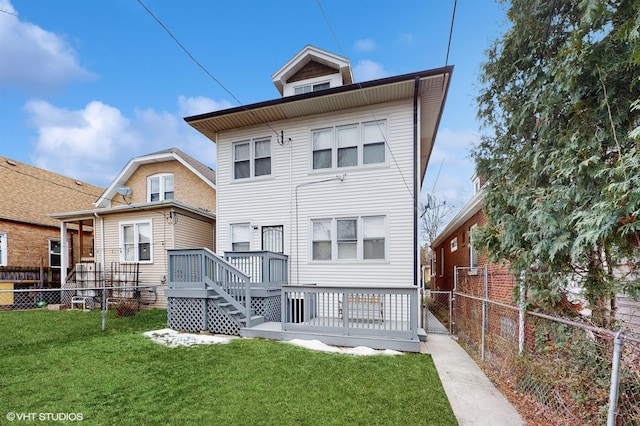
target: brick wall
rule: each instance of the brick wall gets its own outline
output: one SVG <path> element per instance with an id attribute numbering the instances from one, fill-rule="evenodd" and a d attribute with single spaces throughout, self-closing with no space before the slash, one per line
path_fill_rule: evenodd
<path id="1" fill-rule="evenodd" d="M 49 267 L 49 240 L 60 240 L 60 230 L 56 228 L 11 222 L 2 222 L 0 225 L 0 233 L 7 233 L 7 238 L 8 266 L 31 267 L 38 267 L 40 266 Z M 72 235 L 68 236 L 69 240 L 69 253 L 71 265 L 80 261 L 81 257 L 90 257 L 93 253 L 93 238 L 91 234 L 85 231 L 83 245 L 83 253 L 80 253 L 80 246 L 77 230 L 69 231 Z M 71 262 L 71 255 L 73 255 L 73 262 Z"/>

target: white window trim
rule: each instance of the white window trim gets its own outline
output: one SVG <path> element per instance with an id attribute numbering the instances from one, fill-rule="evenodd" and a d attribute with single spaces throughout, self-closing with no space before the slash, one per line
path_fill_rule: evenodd
<path id="1" fill-rule="evenodd" d="M 229 251 L 234 251 L 233 246 L 234 242 L 233 237 L 233 227 L 247 227 L 249 239 L 246 242 L 250 245 L 248 250 L 251 250 L 252 244 L 252 225 L 248 222 L 240 222 L 238 223 L 234 223 L 229 225 L 229 239 L 228 237 L 229 245 Z M 241 243 L 245 241 L 237 241 Z M 238 251 L 244 251 L 243 249 Z"/>
<path id="2" fill-rule="evenodd" d="M 7 244 L 8 234 L 3 232 L 4 233 L 0 233 L 0 266 L 7 266 L 8 264 L 8 259 Z"/>
<path id="3" fill-rule="evenodd" d="M 350 122 L 328 126 L 318 127 L 310 129 L 309 138 L 309 169 L 311 173 L 333 172 L 347 170 L 357 170 L 380 167 L 389 165 L 389 159 L 390 155 L 388 145 L 388 118 L 384 118 L 372 121 L 368 121 Z M 364 164 L 364 145 L 371 145 L 364 143 L 364 127 L 370 125 L 377 123 L 384 123 L 385 127 L 383 134 L 384 142 L 384 149 L 385 157 L 383 162 Z M 357 127 L 357 143 L 355 146 L 357 149 L 357 160 L 355 166 L 350 166 L 338 167 L 338 129 L 350 127 Z M 331 149 L 331 167 L 314 169 L 313 158 L 314 151 L 313 146 L 313 133 L 318 132 L 325 131 L 330 129 L 332 142 Z"/>
<path id="4" fill-rule="evenodd" d="M 457 251 L 458 248 L 457 237 L 454 237 L 450 242 L 450 250 L 452 253 L 456 251 Z"/>
<path id="5" fill-rule="evenodd" d="M 473 247 L 473 233 L 476 228 L 477 228 L 477 224 L 473 224 L 470 228 L 469 233 L 469 258 L 470 262 L 469 266 L 472 268 L 477 268 L 478 266 L 477 250 Z M 474 256 L 475 258 L 475 266 L 474 263 Z"/>
<path id="6" fill-rule="evenodd" d="M 380 214 L 371 214 L 371 215 L 327 217 L 320 217 L 311 219 L 309 223 L 309 255 L 310 262 L 315 263 L 389 263 L 389 230 L 388 215 Z M 381 216 L 384 220 L 384 258 L 378 259 L 364 259 L 364 218 L 372 218 Z M 356 249 L 356 257 L 348 259 L 339 259 L 338 254 L 338 247 L 337 224 L 338 220 L 353 220 L 356 219 L 357 236 Z M 313 221 L 326 221 L 331 220 L 331 259 L 313 259 Z"/>
<path id="7" fill-rule="evenodd" d="M 293 86 L 293 91 L 295 95 L 316 92 L 314 91 L 326 90 L 331 87 L 331 80 L 324 79 L 315 82 L 311 82 L 307 80 L 305 80 L 304 84 L 298 85 Z M 329 84 L 329 88 L 315 90 L 313 89 L 317 86 L 323 85 L 325 84 Z M 298 93 L 297 92 L 298 89 L 301 89 L 309 87 L 310 89 L 309 91 L 305 91 Z"/>
<path id="8" fill-rule="evenodd" d="M 267 179 L 273 177 L 274 161 L 274 157 L 275 153 L 273 147 L 273 142 L 271 136 L 259 137 L 233 142 L 231 146 L 231 182 L 241 182 L 258 179 Z M 266 157 L 256 157 L 255 150 L 256 142 L 263 142 L 268 140 L 270 148 L 270 173 L 258 176 L 255 176 L 255 162 L 257 159 L 268 158 Z M 249 161 L 250 169 L 248 177 L 236 178 L 235 173 L 235 165 L 236 161 L 235 156 L 235 147 L 241 144 L 249 144 Z"/>
<path id="9" fill-rule="evenodd" d="M 60 239 L 52 238 L 51 237 L 48 241 L 48 255 L 49 267 L 58 269 L 61 268 L 62 256 L 62 247 Z M 60 264 L 61 265 L 57 266 L 52 265 L 51 258 L 52 255 L 56 255 L 60 257 Z M 52 250 L 52 243 L 56 242 L 55 243 L 60 243 L 60 253 L 54 253 Z"/>
<path id="10" fill-rule="evenodd" d="M 119 222 L 118 228 L 119 234 L 119 246 L 120 250 L 119 261 L 122 263 L 130 263 L 151 264 L 155 261 L 153 255 L 154 249 L 153 226 L 153 221 L 149 219 L 145 220 L 125 221 Z M 149 224 L 150 233 L 150 260 L 139 260 L 139 232 L 137 232 L 137 225 Z M 134 245 L 136 249 L 136 260 L 125 260 L 124 235 L 124 226 L 128 225 L 134 225 L 135 232 L 134 237 Z"/>
<path id="11" fill-rule="evenodd" d="M 151 202 L 152 187 L 151 182 L 153 179 L 158 178 L 159 180 L 159 199 L 156 201 L 165 201 L 165 187 L 166 181 L 164 180 L 168 177 L 174 178 L 174 200 L 175 198 L 175 179 L 173 173 L 159 173 L 147 177 L 147 202 Z"/>

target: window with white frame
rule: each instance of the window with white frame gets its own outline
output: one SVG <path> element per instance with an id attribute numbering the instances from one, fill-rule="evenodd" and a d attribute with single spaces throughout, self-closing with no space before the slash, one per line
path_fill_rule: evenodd
<path id="1" fill-rule="evenodd" d="M 312 155 L 311 166 L 313 170 L 332 169 L 382 164 L 386 162 L 386 120 L 381 120 L 375 122 L 357 123 L 327 128 L 315 129 L 311 131 L 311 145 Z"/>
<path id="2" fill-rule="evenodd" d="M 251 228 L 249 223 L 243 223 L 239 224 L 231 224 L 231 251 L 250 251 L 251 232 Z"/>
<path id="3" fill-rule="evenodd" d="M 49 266 L 52 268 L 61 268 L 61 244 L 60 240 L 55 239 L 51 239 L 49 242 Z"/>
<path id="4" fill-rule="evenodd" d="M 444 247 L 441 247 L 440 252 L 440 277 L 443 277 L 444 275 L 445 262 L 444 255 Z"/>
<path id="5" fill-rule="evenodd" d="M 312 260 L 316 261 L 345 260 L 365 261 L 372 260 L 386 260 L 386 235 L 385 216 L 361 216 L 354 218 L 346 218 L 316 219 L 311 221 L 312 246 L 311 251 Z"/>
<path id="6" fill-rule="evenodd" d="M 120 223 L 120 245 L 121 249 L 120 262 L 152 262 L 152 225 L 151 221 L 139 221 L 137 222 L 124 222 Z"/>
<path id="7" fill-rule="evenodd" d="M 262 176 L 271 175 L 272 165 L 271 138 L 260 138 L 239 142 L 233 144 L 233 175 L 234 179 L 242 179 Z"/>
<path id="8" fill-rule="evenodd" d="M 476 228 L 477 228 L 477 224 L 475 224 L 470 227 L 469 235 L 469 239 L 470 261 L 470 267 L 475 269 L 478 265 L 478 258 L 477 251 L 474 247 L 473 242 L 473 234 Z"/>
<path id="9" fill-rule="evenodd" d="M 457 241 L 457 236 L 450 241 L 450 251 L 453 252 L 457 251 L 458 246 Z"/>
<path id="10" fill-rule="evenodd" d="M 293 90 L 296 95 L 300 94 L 313 92 L 330 88 L 330 83 L 328 82 L 322 82 L 324 83 L 312 84 L 297 87 Z"/>
<path id="11" fill-rule="evenodd" d="M 164 173 L 151 176 L 147 178 L 147 202 L 157 201 L 170 200 L 174 199 L 174 178 L 173 174 Z"/>
<path id="12" fill-rule="evenodd" d="M 8 264 L 7 247 L 7 234 L 5 233 L 0 233 L 0 266 L 7 266 Z"/>

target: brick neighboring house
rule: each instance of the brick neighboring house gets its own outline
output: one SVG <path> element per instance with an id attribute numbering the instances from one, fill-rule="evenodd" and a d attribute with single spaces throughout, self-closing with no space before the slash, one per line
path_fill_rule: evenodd
<path id="1" fill-rule="evenodd" d="M 102 188 L 7 158 L 0 155 L 0 269 L 29 267 L 61 268 L 61 234 L 58 220 L 48 216 L 55 211 L 90 208 L 104 191 Z M 85 223 L 68 228 L 65 235 L 69 242 L 68 249 L 68 256 L 76 260 L 93 255 L 93 223 Z"/>
<path id="2" fill-rule="evenodd" d="M 487 268 L 487 290 L 489 299 L 508 304 L 513 304 L 513 289 L 516 285 L 516 280 L 507 267 L 488 262 L 488 258 L 471 246 L 472 230 L 477 226 L 482 226 L 487 222 L 482 209 L 484 194 L 482 190 L 483 181 L 475 175 L 472 179 L 474 186 L 474 196 L 448 224 L 433 242 L 432 247 L 434 254 L 431 270 L 431 289 L 441 291 L 453 291 L 456 283 L 455 268 L 458 267 L 458 284 L 476 287 L 472 291 L 478 295 L 483 295 L 484 277 L 484 268 Z"/>

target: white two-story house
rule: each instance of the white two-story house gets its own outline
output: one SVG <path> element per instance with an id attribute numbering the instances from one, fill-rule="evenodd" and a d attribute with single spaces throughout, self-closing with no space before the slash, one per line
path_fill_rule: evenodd
<path id="1" fill-rule="evenodd" d="M 272 81 L 282 96 L 273 100 L 187 117 L 185 121 L 217 145 L 217 253 L 269 250 L 288 256 L 288 285 L 306 289 L 351 288 L 349 294 L 341 293 L 334 299 L 317 291 L 312 305 L 305 305 L 318 316 L 331 316 L 341 322 L 347 315 L 364 316 L 373 309 L 382 321 L 400 320 L 392 311 L 392 304 L 381 288 L 416 289 L 419 283 L 418 202 L 421 185 L 433 146 L 448 90 L 452 66 L 359 83 L 354 83 L 349 59 L 307 45 L 272 76 Z M 414 314 L 404 307 L 403 320 Z M 280 319 L 292 326 L 290 317 Z M 374 289 L 360 294 L 360 288 Z"/>

